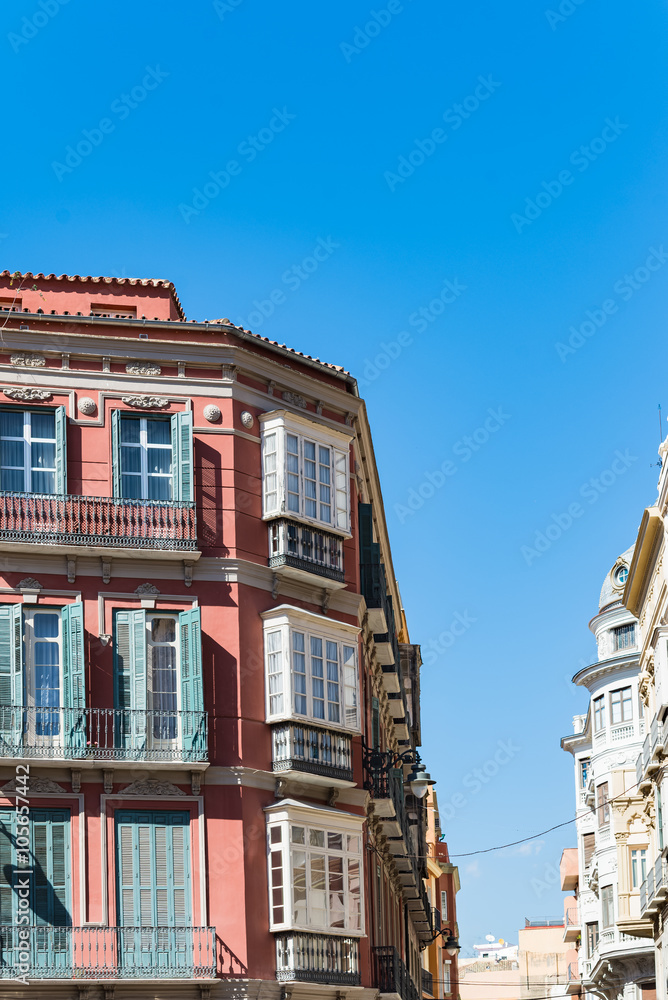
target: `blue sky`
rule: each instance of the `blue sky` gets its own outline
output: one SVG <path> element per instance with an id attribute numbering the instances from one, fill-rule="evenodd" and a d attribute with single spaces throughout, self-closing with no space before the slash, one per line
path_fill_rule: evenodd
<path id="1" fill-rule="evenodd" d="M 655 497 L 659 402 L 668 409 L 663 377 L 668 254 L 667 144 L 668 10 L 657 0 L 630 9 L 618 0 L 538 2 L 443 4 L 433 0 L 277 4 L 264 0 L 223 0 L 193 4 L 23 0 L 3 7 L 0 40 L 6 125 L 0 239 L 4 268 L 170 278 L 190 318 L 228 317 L 291 346 L 344 366 L 364 380 L 398 575 L 413 641 L 424 643 L 423 741 L 453 855 L 521 838 L 568 818 L 573 812 L 572 770 L 558 743 L 587 701 L 568 678 L 596 653 L 588 627 L 607 568 L 633 540 L 644 506 Z M 526 848 L 461 859 L 460 926 L 465 949 L 490 932 L 514 941 L 525 918 L 562 912 L 554 875 L 562 846 L 574 843 L 569 827 Z M 508 758 L 485 783 L 474 778 L 500 748 L 510 740 Z M 318 245 L 323 261 L 302 266 Z"/>

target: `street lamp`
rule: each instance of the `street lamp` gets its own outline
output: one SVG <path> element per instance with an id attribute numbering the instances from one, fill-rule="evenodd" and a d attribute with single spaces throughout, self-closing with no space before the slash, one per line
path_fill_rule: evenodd
<path id="1" fill-rule="evenodd" d="M 461 949 L 458 939 L 451 928 L 443 927 L 434 934 L 431 939 L 422 943 L 421 948 L 422 950 L 436 941 L 439 936 L 447 934 L 449 936 L 444 941 L 442 946 L 447 953 L 452 957 L 456 956 Z"/>
<path id="2" fill-rule="evenodd" d="M 391 750 L 383 751 L 377 748 L 369 748 L 363 742 L 364 763 L 368 778 L 368 784 L 372 789 L 377 783 L 381 774 L 388 774 L 391 769 L 397 769 L 405 764 L 412 764 L 412 768 L 406 783 L 415 798 L 422 799 L 427 793 L 429 786 L 436 783 L 425 769 L 417 750 L 408 749 L 400 753 Z"/>

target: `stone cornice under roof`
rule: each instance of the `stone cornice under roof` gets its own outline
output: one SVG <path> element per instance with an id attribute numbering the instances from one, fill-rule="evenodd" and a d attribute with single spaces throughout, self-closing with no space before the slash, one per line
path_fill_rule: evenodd
<path id="1" fill-rule="evenodd" d="M 615 657 L 609 657 L 604 660 L 598 661 L 584 667 L 573 676 L 572 683 L 582 686 L 586 686 L 586 680 L 591 680 L 608 673 L 614 673 L 617 669 L 631 666 L 635 663 L 637 667 L 640 655 L 638 650 Z"/>

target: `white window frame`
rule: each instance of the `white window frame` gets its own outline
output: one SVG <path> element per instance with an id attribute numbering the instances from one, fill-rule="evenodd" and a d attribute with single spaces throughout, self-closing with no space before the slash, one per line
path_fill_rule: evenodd
<path id="1" fill-rule="evenodd" d="M 119 473 L 122 493 L 123 476 L 127 476 L 140 481 L 141 487 L 141 501 L 154 502 L 171 502 L 173 495 L 173 484 L 174 470 L 172 466 L 173 451 L 172 430 L 169 418 L 151 417 L 142 417 L 124 414 L 121 416 L 118 449 Z M 148 442 L 148 420 L 157 420 L 166 424 L 169 429 L 169 444 L 153 444 Z M 161 473 L 149 472 L 149 453 L 153 450 L 160 450 L 169 452 L 170 460 L 170 473 Z M 166 479 L 169 483 L 169 500 L 155 501 L 149 501 L 149 479 Z M 140 453 L 140 473 L 123 472 L 123 451 L 125 447 L 138 449 Z M 139 423 L 140 433 L 138 442 L 123 442 L 123 426 L 132 420 Z"/>
<path id="2" fill-rule="evenodd" d="M 441 924 L 445 923 L 449 919 L 448 914 L 448 894 L 446 890 L 441 890 L 440 894 L 441 910 Z"/>
<path id="3" fill-rule="evenodd" d="M 55 615 L 58 621 L 58 635 L 55 643 L 58 647 L 59 655 L 58 678 L 58 706 L 48 706 L 46 718 L 57 722 L 57 733 L 39 735 L 32 731 L 30 738 L 40 745 L 57 746 L 62 745 L 63 735 L 64 679 L 62 609 L 58 607 L 46 605 L 40 608 L 23 608 L 24 660 L 26 695 L 26 705 L 35 710 L 29 717 L 29 725 L 36 728 L 36 723 L 39 713 L 39 708 L 36 704 L 36 684 L 35 647 L 41 640 L 35 638 L 34 629 L 35 618 L 46 614 Z"/>
<path id="4" fill-rule="evenodd" d="M 633 721 L 633 685 L 628 685 L 610 691 L 610 725 L 619 725 L 624 723 Z M 621 718 L 615 720 L 613 718 L 615 705 L 618 705 Z M 624 713 L 627 706 L 630 713 L 627 718 Z M 623 696 L 628 691 L 628 697 Z M 617 701 L 615 702 L 615 696 L 617 696 Z"/>
<path id="5" fill-rule="evenodd" d="M 365 925 L 363 816 L 332 809 L 324 809 L 291 800 L 286 800 L 265 808 L 267 823 L 267 854 L 270 931 L 299 931 L 337 936 L 354 937 L 365 937 Z M 306 917 L 305 923 L 296 923 L 293 918 L 293 895 L 294 885 L 293 862 L 293 850 L 301 850 L 301 845 L 293 845 L 290 836 L 292 826 L 341 835 L 345 845 L 347 836 L 356 837 L 360 851 L 336 851 L 325 848 L 313 848 L 313 854 L 343 857 L 344 927 L 319 926 L 309 922 L 308 887 Z M 356 928 L 349 923 L 348 860 L 358 864 L 359 890 L 359 924 Z M 281 851 L 283 863 L 273 869 L 282 873 L 283 922 L 274 921 L 272 872 L 272 852 Z M 281 841 L 272 843 L 272 830 L 280 829 Z"/>
<path id="6" fill-rule="evenodd" d="M 173 714 L 175 718 L 174 728 L 176 734 L 172 737 L 155 735 L 155 724 L 159 718 L 155 716 L 149 716 L 149 742 L 152 747 L 166 747 L 179 745 L 181 720 L 181 688 L 182 684 L 181 641 L 179 616 L 178 612 L 164 611 L 147 611 L 145 617 L 146 639 L 146 677 L 147 711 L 152 712 L 161 712 L 163 718 L 168 718 Z M 160 648 L 165 645 L 170 645 L 174 650 L 174 654 L 176 686 L 176 707 L 173 711 L 159 708 L 155 703 L 153 649 Z M 173 621 L 175 632 L 175 639 L 168 643 L 154 643 L 152 639 L 152 623 L 154 619 L 169 619 Z"/>
<path id="7" fill-rule="evenodd" d="M 338 731 L 359 732 L 361 725 L 358 627 L 288 605 L 283 605 L 262 614 L 264 635 L 266 715 L 266 722 L 295 721 Z M 310 647 L 310 638 L 322 639 L 324 658 L 324 688 L 327 696 L 327 675 L 326 642 L 336 643 L 338 649 L 339 721 L 330 721 L 325 697 L 325 719 L 313 715 L 313 701 Z M 295 710 L 295 695 L 302 692 L 295 689 L 294 654 L 293 645 L 295 633 L 304 634 L 306 651 L 306 687 L 307 713 L 303 714 Z M 354 649 L 354 665 L 344 662 L 344 647 Z"/>
<path id="8" fill-rule="evenodd" d="M 631 888 L 639 890 L 646 878 L 647 872 L 647 847 L 631 847 L 630 852 Z"/>
<path id="9" fill-rule="evenodd" d="M 260 415 L 262 442 L 263 520 L 269 520 L 279 517 L 288 518 L 350 537 L 350 444 L 353 434 L 281 409 Z M 330 520 L 324 520 L 321 514 L 319 463 L 320 447 L 329 449 Z M 315 446 L 316 472 L 316 515 L 307 511 L 307 501 L 313 499 L 306 496 L 307 467 L 304 447 L 307 442 Z M 291 495 L 298 496 L 298 510 L 289 509 L 288 491 L 289 480 L 288 434 L 298 438 L 298 469 L 289 473 L 298 477 L 298 495 L 291 490 Z"/>
<path id="10" fill-rule="evenodd" d="M 592 706 L 593 710 L 594 732 L 596 733 L 604 731 L 606 727 L 606 699 L 604 694 L 593 699 L 593 703 Z M 600 722 L 599 726 L 596 722 Z"/>
<path id="11" fill-rule="evenodd" d="M 52 468 L 37 469 L 32 467 L 32 445 L 33 441 L 32 428 L 32 417 L 37 411 L 26 409 L 11 409 L 5 408 L 3 412 L 21 413 L 23 417 L 23 434 L 21 438 L 11 435 L 0 435 L 0 440 L 23 442 L 23 466 L 2 466 L 9 471 L 16 471 L 23 470 L 24 482 L 24 489 L 18 492 L 28 493 L 36 492 L 33 488 L 33 474 L 41 472 L 53 473 L 54 491 L 45 495 L 54 495 L 57 488 L 57 436 L 55 410 L 41 411 L 47 412 L 53 416 L 54 424 L 54 438 L 35 438 L 35 442 L 42 442 L 54 445 L 54 464 Z"/>

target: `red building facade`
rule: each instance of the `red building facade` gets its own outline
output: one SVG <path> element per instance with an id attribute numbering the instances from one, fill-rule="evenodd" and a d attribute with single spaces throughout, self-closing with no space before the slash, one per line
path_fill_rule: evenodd
<path id="1" fill-rule="evenodd" d="M 0 996 L 183 997 L 272 994 L 394 993 L 409 1000 L 421 994 L 421 951 L 435 932 L 426 886 L 426 781 L 414 762 L 419 739 L 419 647 L 410 643 L 395 579 L 367 416 L 354 379 L 345 372 L 221 321 L 188 323 L 170 282 L 4 274 L 0 283 Z"/>

